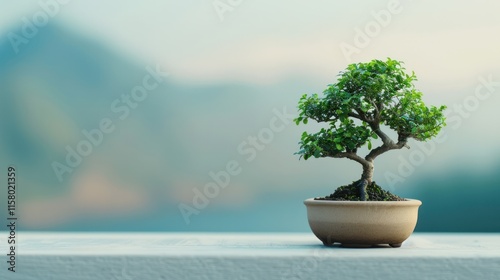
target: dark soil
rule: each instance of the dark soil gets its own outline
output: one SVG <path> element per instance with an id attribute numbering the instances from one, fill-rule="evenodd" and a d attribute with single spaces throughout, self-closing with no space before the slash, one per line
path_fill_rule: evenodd
<path id="1" fill-rule="evenodd" d="M 336 189 L 334 193 L 324 197 L 318 197 L 314 200 L 325 200 L 348 201 L 360 201 L 359 191 L 355 181 L 352 184 L 340 187 Z M 400 197 L 382 189 L 381 187 L 374 182 L 367 186 L 368 201 L 405 201 L 406 199 Z"/>

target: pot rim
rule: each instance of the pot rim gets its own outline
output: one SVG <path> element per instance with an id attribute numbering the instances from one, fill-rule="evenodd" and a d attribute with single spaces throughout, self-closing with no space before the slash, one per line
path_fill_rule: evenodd
<path id="1" fill-rule="evenodd" d="M 402 206 L 419 206 L 423 203 L 419 200 L 415 199 L 405 198 L 405 201 L 346 201 L 324 200 L 316 200 L 313 198 L 309 198 L 303 201 L 306 206 L 311 205 L 324 205 L 322 206 L 331 205 L 335 205 L 342 206 L 340 205 L 351 206 L 357 206 L 355 205 L 364 206 L 368 206 L 373 205 L 382 206 L 386 205 L 389 206 L 393 206 L 397 205 Z"/>

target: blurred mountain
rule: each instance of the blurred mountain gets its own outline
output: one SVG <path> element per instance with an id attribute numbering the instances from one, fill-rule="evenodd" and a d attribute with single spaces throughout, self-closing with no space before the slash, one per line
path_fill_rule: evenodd
<path id="1" fill-rule="evenodd" d="M 29 184 L 20 190 L 25 197 L 29 197 L 32 193 L 29 188 L 37 189 L 40 193 L 56 191 L 66 187 L 71 179 L 77 172 L 65 176 L 65 181 L 60 183 L 54 173 L 51 163 L 55 161 L 64 163 L 67 152 L 66 145 L 76 149 L 76 145 L 85 138 L 81 131 L 97 129 L 102 119 L 110 118 L 124 134 L 129 123 L 131 127 L 135 120 L 141 120 L 141 126 L 154 126 L 163 120 L 167 123 L 171 120 L 173 106 L 169 106 L 170 102 L 159 102 L 155 100 L 145 100 L 143 106 L 149 110 L 135 110 L 127 120 L 119 124 L 118 115 L 111 110 L 111 104 L 123 94 L 129 94 L 133 87 L 140 84 L 143 78 L 147 73 L 144 66 L 130 61 L 91 41 L 74 35 L 56 24 L 49 24 L 38 32 L 16 55 L 9 44 L 2 44 L 0 50 L 0 99 L 1 113 L 0 124 L 3 136 L 0 143 L 0 150 L 3 162 L 17 164 L 25 181 L 36 182 L 36 187 Z M 134 133 L 150 133 L 149 144 L 159 147 L 158 153 L 168 153 L 161 147 L 175 146 L 175 138 L 162 136 L 152 128 Z M 105 153 L 104 146 L 112 145 L 113 140 L 105 136 L 102 147 L 95 147 L 94 153 Z M 161 92 L 167 91 L 168 85 L 162 83 L 156 91 Z M 118 161 L 113 163 L 126 169 L 127 163 Z M 148 144 L 143 142 L 142 147 L 133 147 L 140 150 Z M 170 154 L 162 158 L 167 159 L 174 157 Z M 167 169 L 161 172 L 175 172 Z M 168 151 L 175 154 L 176 149 Z M 169 96 L 163 95 L 162 100 Z"/>
<path id="2" fill-rule="evenodd" d="M 145 213 L 149 215 L 167 206 L 167 214 L 181 218 L 177 206 L 179 196 L 191 196 L 191 188 L 202 186 L 209 180 L 208 173 L 224 167 L 227 161 L 237 156 L 237 146 L 251 134 L 257 133 L 273 117 L 272 108 L 283 108 L 282 93 L 290 90 L 293 86 L 280 87 L 272 97 L 265 91 L 245 84 L 205 85 L 190 85 L 175 83 L 175 72 L 150 93 L 146 99 L 127 106 L 130 113 L 125 117 L 112 108 L 115 103 L 125 106 L 124 95 L 130 95 L 133 88 L 141 84 L 149 69 L 160 67 L 162 71 L 169 72 L 161 65 L 143 65 L 92 40 L 76 34 L 53 22 L 43 28 L 16 54 L 6 40 L 0 46 L 0 126 L 2 134 L 0 149 L 2 169 L 12 164 L 17 168 L 20 184 L 18 191 L 18 208 L 25 218 L 20 223 L 24 229 L 72 229 L 72 222 L 89 230 L 99 230 L 99 219 L 109 226 L 122 218 L 125 224 Z M 104 119 L 109 119 L 115 128 L 111 133 L 103 133 L 103 140 L 93 147 L 89 155 L 81 156 L 81 163 L 64 173 L 60 182 L 54 171 L 54 161 L 67 166 L 69 150 L 76 150 L 83 141 L 90 141 L 83 131 L 96 131 Z M 0 207 L 4 208 L 6 201 L 1 199 Z M 1 211 L 0 219 L 6 214 Z M 86 225 L 85 220 L 93 221 Z"/>
<path id="3" fill-rule="evenodd" d="M 190 177 L 190 172 L 186 170 L 193 163 L 205 161 L 208 155 L 202 149 L 212 145 L 223 149 L 226 139 L 234 135 L 243 135 L 248 128 L 255 126 L 254 108 L 258 106 L 258 99 L 250 95 L 256 90 L 247 86 L 237 85 L 190 86 L 177 84 L 168 78 L 149 94 L 145 100 L 137 103 L 137 108 L 130 108 L 130 116 L 123 120 L 119 118 L 121 113 L 113 112 L 112 103 L 118 100 L 120 105 L 126 105 L 121 101 L 122 95 L 130 95 L 131 90 L 142 83 L 144 76 L 148 74 L 147 67 L 155 69 L 157 65 L 143 65 L 117 53 L 89 39 L 76 35 L 56 24 L 52 23 L 45 27 L 21 49 L 17 56 L 6 41 L 0 47 L 0 125 L 2 132 L 0 151 L 3 163 L 14 163 L 22 169 L 24 180 L 37 181 L 37 187 L 49 191 L 67 186 L 67 181 L 59 183 L 50 164 L 54 161 L 64 163 L 67 154 L 66 145 L 76 150 L 76 144 L 86 139 L 81 130 L 91 131 L 98 128 L 102 119 L 109 118 L 117 127 L 89 157 L 98 157 L 103 160 L 111 160 L 110 164 L 123 176 L 146 178 L 167 178 L 182 174 Z M 141 162 L 143 158 L 149 157 L 159 161 Z M 154 173 L 154 167 L 162 167 Z M 228 137 L 220 136 L 226 132 Z M 28 197 L 31 193 L 25 190 Z"/>

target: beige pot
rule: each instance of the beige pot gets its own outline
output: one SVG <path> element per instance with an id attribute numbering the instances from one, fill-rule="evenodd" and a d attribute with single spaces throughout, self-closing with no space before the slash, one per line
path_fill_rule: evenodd
<path id="1" fill-rule="evenodd" d="M 416 226 L 418 215 L 418 208 L 422 203 L 422 201 L 410 199 L 406 201 L 339 201 L 315 200 L 311 198 L 303 201 L 307 208 L 309 225 L 314 234 L 326 245 L 331 245 L 336 242 L 346 245 L 365 245 L 388 244 L 392 247 L 400 247 L 403 241 L 407 239 L 411 234 Z"/>

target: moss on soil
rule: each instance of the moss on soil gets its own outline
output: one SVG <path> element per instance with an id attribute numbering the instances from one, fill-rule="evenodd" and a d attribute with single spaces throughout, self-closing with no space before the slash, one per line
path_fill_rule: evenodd
<path id="1" fill-rule="evenodd" d="M 318 197 L 314 200 L 325 200 L 348 201 L 361 201 L 359 194 L 358 188 L 355 181 L 352 184 L 340 187 L 336 189 L 334 193 L 324 197 Z M 382 189 L 381 187 L 374 182 L 367 186 L 368 201 L 405 201 L 406 199 L 400 197 Z"/>

